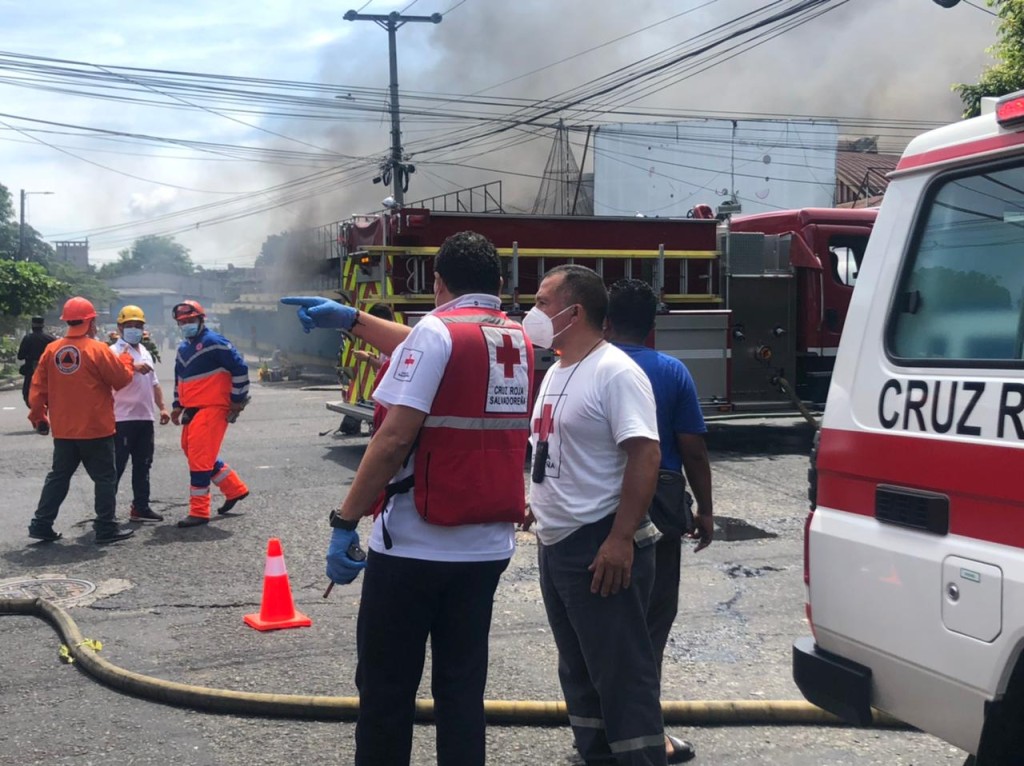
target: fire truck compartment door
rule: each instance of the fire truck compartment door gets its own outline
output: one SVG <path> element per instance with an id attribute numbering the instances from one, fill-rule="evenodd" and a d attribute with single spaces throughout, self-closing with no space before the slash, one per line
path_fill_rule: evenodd
<path id="1" fill-rule="evenodd" d="M 721 310 L 704 311 L 674 311 L 656 316 L 654 346 L 657 350 L 681 360 L 692 374 L 700 400 L 728 401 L 729 312 Z"/>
<path id="2" fill-rule="evenodd" d="M 1002 626 L 1002 571 L 999 567 L 956 556 L 947 556 L 942 565 L 942 619 L 947 630 L 987 642 L 992 642 L 999 636 Z"/>

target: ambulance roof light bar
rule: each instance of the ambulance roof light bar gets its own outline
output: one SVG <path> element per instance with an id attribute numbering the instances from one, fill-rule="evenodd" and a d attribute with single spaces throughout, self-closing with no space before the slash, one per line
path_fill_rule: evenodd
<path id="1" fill-rule="evenodd" d="M 996 108 L 996 119 L 999 124 L 1006 127 L 1024 124 L 1024 91 L 1019 91 L 1004 96 L 997 101 Z"/>

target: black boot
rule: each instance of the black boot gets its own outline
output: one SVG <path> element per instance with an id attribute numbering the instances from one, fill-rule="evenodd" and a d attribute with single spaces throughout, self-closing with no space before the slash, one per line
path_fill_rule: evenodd
<path id="1" fill-rule="evenodd" d="M 134 528 L 117 526 L 111 529 L 100 532 L 96 532 L 95 539 L 96 544 L 106 544 L 126 539 L 135 534 Z"/>
<path id="2" fill-rule="evenodd" d="M 207 518 L 189 515 L 177 522 L 177 527 L 182 528 L 196 527 L 197 526 L 208 524 L 209 520 Z"/>
<path id="3" fill-rule="evenodd" d="M 239 496 L 234 498 L 228 499 L 218 508 L 217 513 L 219 516 L 230 512 L 237 503 L 249 496 L 249 491 L 247 491 Z"/>

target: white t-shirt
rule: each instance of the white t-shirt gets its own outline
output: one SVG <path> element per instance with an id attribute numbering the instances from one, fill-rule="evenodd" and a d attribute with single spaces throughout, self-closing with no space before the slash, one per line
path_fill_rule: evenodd
<path id="1" fill-rule="evenodd" d="M 576 365 L 562 367 L 560 363 L 549 369 L 541 385 L 533 412 L 531 442 L 535 461 L 541 428 L 547 427 L 548 453 L 544 482 L 531 482 L 530 505 L 536 520 L 535 531 L 544 545 L 555 544 L 583 526 L 596 522 L 617 510 L 627 456 L 619 445 L 627 439 L 641 437 L 658 442 L 655 400 L 648 377 L 623 351 L 605 342 Z"/>
<path id="2" fill-rule="evenodd" d="M 114 392 L 115 421 L 128 421 L 155 420 L 154 387 L 159 385 L 155 371 L 143 374 L 136 372 L 131 382 L 123 388 Z M 134 347 L 120 338 L 110 347 L 117 357 L 126 352 L 130 354 L 135 362 L 143 362 L 153 366 L 154 362 L 148 350 L 141 343 Z"/>
<path id="3" fill-rule="evenodd" d="M 384 511 L 375 521 L 368 546 L 377 553 L 415 559 L 456 562 L 489 561 L 511 558 L 515 548 L 514 524 L 498 523 L 445 526 L 430 524 L 423 520 L 414 504 L 414 490 L 392 497 Z M 436 309 L 417 323 L 408 337 L 393 352 L 390 367 L 374 392 L 374 400 L 387 407 L 403 405 L 429 414 L 452 350 L 451 337 L 444 323 L 432 315 L 440 311 L 468 307 L 500 309 L 500 299 L 489 295 L 470 293 Z M 392 481 L 402 480 L 414 472 L 414 455 L 396 475 Z M 387 550 L 383 540 L 382 522 L 386 527 L 394 546 Z"/>

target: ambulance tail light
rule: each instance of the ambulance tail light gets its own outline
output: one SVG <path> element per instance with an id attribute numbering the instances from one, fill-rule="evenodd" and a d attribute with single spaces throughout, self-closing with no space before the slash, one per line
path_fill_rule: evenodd
<path id="1" fill-rule="evenodd" d="M 1024 91 L 1019 91 L 1000 98 L 996 105 L 996 119 L 999 124 L 1006 127 L 1024 125 Z"/>

